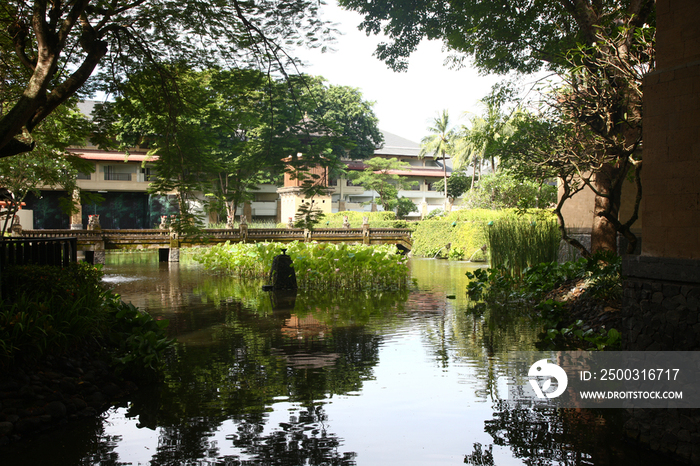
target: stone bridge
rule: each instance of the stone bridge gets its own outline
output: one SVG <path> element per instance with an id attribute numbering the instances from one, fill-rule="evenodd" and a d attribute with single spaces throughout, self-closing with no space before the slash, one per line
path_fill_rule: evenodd
<path id="1" fill-rule="evenodd" d="M 179 237 L 176 232 L 164 229 L 115 230 L 109 229 L 79 230 L 47 229 L 22 231 L 21 237 L 28 239 L 33 238 L 77 238 L 78 250 L 84 254 L 87 261 L 95 263 L 104 263 L 105 251 L 123 249 L 135 250 L 146 249 L 158 249 L 161 261 L 179 262 L 180 247 L 205 246 L 226 242 L 281 242 L 286 243 L 295 241 L 310 242 L 354 243 L 373 244 L 396 244 L 403 252 L 412 248 L 411 233 L 409 229 L 379 228 L 370 228 L 364 225 L 360 228 L 320 228 L 312 231 L 301 229 L 266 229 L 250 228 L 243 225 L 238 229 L 203 229 L 201 235 L 194 237 Z"/>

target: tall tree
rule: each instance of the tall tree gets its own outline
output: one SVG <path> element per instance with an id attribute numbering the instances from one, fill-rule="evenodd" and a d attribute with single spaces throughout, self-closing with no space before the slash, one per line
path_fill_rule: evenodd
<path id="1" fill-rule="evenodd" d="M 421 149 L 418 157 L 424 157 L 429 154 L 435 159 L 442 158 L 444 182 L 443 187 L 447 186 L 447 178 L 446 159 L 449 153 L 453 151 L 456 134 L 454 128 L 451 128 L 449 116 L 447 110 L 443 110 L 440 115 L 433 120 L 433 125 L 427 129 L 432 135 L 424 137 L 421 142 Z M 447 189 L 444 189 L 444 207 L 447 212 L 448 206 L 448 194 Z"/>
<path id="2" fill-rule="evenodd" d="M 262 0 L 254 2 L 231 0 L 212 2 L 205 0 L 114 0 L 106 3 L 101 0 L 68 1 L 64 0 L 7 0 L 0 8 L 0 48 L 3 58 L 0 62 L 0 75 L 4 81 L 0 93 L 0 158 L 30 151 L 34 146 L 31 134 L 38 124 L 72 96 L 84 89 L 88 80 L 100 67 L 94 82 L 111 91 L 111 81 L 132 73 L 134 68 L 165 61 L 172 57 L 206 68 L 214 64 L 249 64 L 260 69 L 280 68 L 288 60 L 283 47 L 294 42 L 320 46 L 332 29 L 317 18 L 318 2 L 314 0 Z"/>
<path id="3" fill-rule="evenodd" d="M 362 13 L 365 17 L 360 27 L 370 33 L 385 32 L 391 42 L 379 44 L 376 55 L 396 71 L 407 68 L 407 58 L 416 48 L 422 38 L 439 39 L 454 53 L 453 62 L 459 65 L 467 58 L 482 72 L 508 73 L 512 71 L 530 73 L 546 68 L 558 74 L 566 83 L 554 97 L 553 104 L 561 110 L 565 122 L 573 127 L 571 134 L 587 134 L 585 160 L 592 151 L 597 152 L 596 162 L 588 165 L 592 171 L 587 184 L 595 193 L 594 220 L 592 242 L 592 250 L 616 250 L 617 232 L 625 227 L 618 217 L 622 182 L 631 170 L 637 173 L 641 163 L 637 153 L 641 143 L 641 75 L 654 64 L 655 4 L 654 0 L 497 0 L 486 2 L 467 2 L 456 0 L 397 0 L 389 3 L 377 0 L 339 0 L 340 5 Z"/>
<path id="4" fill-rule="evenodd" d="M 225 209 L 228 216 L 235 217 L 237 207 L 251 199 L 260 183 L 273 183 L 286 171 L 301 177 L 305 169 L 319 164 L 325 167 L 336 167 L 339 158 L 359 147 L 374 147 L 378 142 L 372 138 L 379 134 L 370 104 L 363 101 L 358 90 L 339 86 L 325 87 L 322 79 L 302 75 L 282 80 L 276 80 L 259 71 L 242 69 L 194 71 L 181 64 L 173 64 L 169 68 L 159 67 L 160 72 L 165 70 L 172 75 L 164 81 L 174 86 L 160 86 L 161 79 L 149 69 L 122 84 L 115 104 L 106 106 L 109 111 L 101 113 L 96 119 L 101 127 L 114 132 L 123 149 L 138 146 L 148 146 L 150 153 L 159 156 L 155 163 L 156 175 L 152 189 L 159 192 L 180 192 L 182 213 L 188 212 L 197 191 L 204 193 L 214 211 Z M 309 180 L 309 190 L 317 185 Z M 101 140 L 108 141 L 106 135 L 100 135 Z M 301 153 L 303 157 L 289 157 Z"/>
<path id="5" fill-rule="evenodd" d="M 375 102 L 365 101 L 359 89 L 347 86 L 329 84 L 323 77 L 305 77 L 300 89 L 305 108 L 309 118 L 326 127 L 328 131 L 342 137 L 338 140 L 339 144 L 333 148 L 334 155 L 341 157 L 348 156 L 353 159 L 364 159 L 373 157 L 375 150 L 383 145 L 383 136 L 377 127 L 378 121 L 372 108 Z"/>

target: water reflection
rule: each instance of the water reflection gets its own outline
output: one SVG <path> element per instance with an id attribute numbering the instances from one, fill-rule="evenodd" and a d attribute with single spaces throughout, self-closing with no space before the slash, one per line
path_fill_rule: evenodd
<path id="1" fill-rule="evenodd" d="M 135 255 L 124 255 L 106 266 L 107 280 L 123 297 L 157 317 L 171 320 L 170 333 L 180 342 L 171 357 L 163 384 L 141 388 L 135 397 L 109 411 L 102 420 L 71 425 L 71 434 L 57 433 L 42 441 L 43 449 L 16 447 L 6 457 L 9 464 L 277 464 L 281 465 L 324 464 L 400 464 L 404 465 L 471 464 L 619 464 L 628 457 L 620 439 L 619 423 L 614 412 L 522 410 L 503 403 L 511 352 L 533 349 L 537 327 L 518 310 L 467 312 L 465 269 L 470 265 L 426 260 L 412 260 L 411 269 L 417 285 L 411 290 L 387 293 L 320 293 L 276 294 L 262 291 L 262 283 L 211 275 L 192 264 L 160 264 L 151 258 L 139 264 Z M 643 457 L 638 464 L 650 464 Z"/>

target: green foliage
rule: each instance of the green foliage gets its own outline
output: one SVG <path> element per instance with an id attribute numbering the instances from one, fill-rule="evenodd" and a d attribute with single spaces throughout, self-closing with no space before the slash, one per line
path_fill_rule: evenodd
<path id="1" fill-rule="evenodd" d="M 499 170 L 498 172 L 486 175 L 481 178 L 475 188 L 468 191 L 463 200 L 462 205 L 472 208 L 496 209 L 515 208 L 523 209 L 538 208 L 544 208 L 556 204 L 557 189 L 556 185 L 517 177 L 510 170 Z"/>
<path id="2" fill-rule="evenodd" d="M 121 88 L 116 103 L 102 106 L 100 120 L 105 131 L 114 133 L 123 149 L 138 145 L 148 145 L 151 154 L 158 154 L 151 190 L 163 193 L 175 190 L 187 199 L 180 202 L 180 210 L 189 209 L 195 191 L 204 191 L 208 209 L 223 218 L 236 216 L 238 206 L 252 200 L 259 184 L 280 182 L 283 173 L 288 172 L 309 182 L 304 191 L 317 184 L 308 170 L 318 164 L 334 172 L 340 169 L 339 158 L 348 154 L 355 158 L 367 157 L 383 140 L 369 102 L 364 102 L 358 90 L 341 86 L 327 86 L 322 78 L 303 76 L 288 77 L 286 81 L 279 81 L 260 71 L 241 69 L 196 71 L 181 65 L 167 68 L 173 87 L 159 86 L 160 74 L 150 69 L 131 77 Z M 288 158 L 289 154 L 304 153 L 303 157 Z"/>
<path id="3" fill-rule="evenodd" d="M 291 44 L 319 47 L 336 32 L 318 17 L 319 3 L 311 0 L 262 0 L 254 2 L 214 2 L 195 0 L 184 2 L 133 2 L 125 0 L 115 0 L 108 5 L 104 2 L 87 2 L 53 5 L 50 14 L 34 14 L 46 10 L 46 2 L 38 0 L 23 2 L 12 0 L 3 4 L 2 20 L 5 25 L 16 25 L 0 29 L 0 48 L 3 59 L 0 63 L 3 85 L 0 102 L 3 112 L 0 118 L 0 158 L 32 150 L 29 134 L 49 115 L 76 94 L 89 94 L 98 89 L 110 94 L 117 93 L 125 76 L 132 76 L 155 64 L 179 62 L 189 68 L 206 69 L 214 65 L 226 67 L 240 66 L 266 70 L 271 74 L 284 74 L 279 47 Z M 157 88 L 170 87 L 167 66 L 153 68 Z M 171 108 L 177 105 L 176 101 L 166 102 Z"/>
<path id="4" fill-rule="evenodd" d="M 16 364 L 31 364 L 50 354 L 62 353 L 79 344 L 95 337 L 95 329 L 100 328 L 104 317 L 100 307 L 95 307 L 95 301 L 90 295 L 78 296 L 69 300 L 59 296 L 39 301 L 32 293 L 24 291 L 11 302 L 7 301 L 0 303 L 0 367 Z"/>
<path id="5" fill-rule="evenodd" d="M 4 301 L 0 303 L 0 367 L 37 362 L 48 354 L 63 354 L 83 344 L 102 345 L 118 368 L 133 377 L 150 377 L 156 374 L 163 353 L 172 343 L 164 337 L 165 320 L 157 322 L 131 305 L 122 303 L 117 296 L 103 289 L 101 282 L 102 270 L 81 261 L 64 268 L 45 266 L 7 266 L 2 275 Z"/>
<path id="6" fill-rule="evenodd" d="M 12 266 L 4 266 L 2 272 L 2 296 L 4 300 L 11 301 L 18 300 L 25 292 L 30 292 L 33 300 L 37 302 L 47 302 L 54 299 L 69 301 L 77 298 L 88 296 L 97 302 L 101 299 L 102 287 L 101 283 L 102 273 L 101 268 L 93 266 L 84 262 L 72 263 L 67 268 L 34 265 Z"/>
<path id="7" fill-rule="evenodd" d="M 409 198 L 403 196 L 397 199 L 396 212 L 397 217 L 402 218 L 406 216 L 412 212 L 418 211 L 418 209 L 414 202 Z"/>
<path id="8" fill-rule="evenodd" d="M 301 228 L 309 230 L 313 230 L 317 224 L 321 222 L 324 216 L 324 214 L 320 208 L 315 205 L 315 201 L 311 200 L 310 202 L 302 202 L 295 215 L 294 224 L 294 228 Z"/>
<path id="9" fill-rule="evenodd" d="M 148 379 L 158 376 L 164 363 L 163 355 L 173 344 L 173 340 L 169 339 L 166 334 L 167 320 L 156 320 L 148 314 L 140 310 L 130 303 L 124 303 L 117 295 L 112 295 L 107 304 L 106 327 L 106 338 L 111 345 L 114 356 L 113 361 L 117 372 L 136 379 Z"/>
<path id="10" fill-rule="evenodd" d="M 348 211 L 326 214 L 322 223 L 323 227 L 337 228 L 342 226 L 344 218 L 346 215 L 352 228 L 360 228 L 363 222 L 363 218 L 367 216 L 370 227 L 374 228 L 383 227 L 393 227 L 398 221 L 394 212 L 390 211 L 364 212 Z"/>
<path id="11" fill-rule="evenodd" d="M 474 301 L 485 301 L 490 304 L 511 305 L 517 303 L 524 303 L 537 313 L 544 330 L 537 345 L 542 349 L 565 349 L 578 348 L 602 350 L 619 348 L 621 334 L 615 329 L 602 330 L 597 333 L 580 320 L 567 325 L 568 317 L 566 303 L 550 299 L 541 300 L 547 293 L 572 280 L 584 280 L 584 292 L 578 299 L 590 299 L 608 301 L 618 301 L 621 297 L 621 258 L 613 253 L 601 252 L 590 257 L 560 264 L 556 263 L 542 263 L 524 270 L 522 276 L 516 278 L 504 267 L 475 270 L 466 274 L 470 280 L 467 289 L 467 296 Z"/>
<path id="12" fill-rule="evenodd" d="M 437 217 L 441 217 L 445 216 L 445 210 L 441 208 L 437 208 L 432 210 L 425 216 L 423 220 L 428 220 L 433 219 Z"/>
<path id="13" fill-rule="evenodd" d="M 468 176 L 463 170 L 456 170 L 458 171 L 453 171 L 447 179 L 447 187 L 448 189 L 447 194 L 451 199 L 455 199 L 459 197 L 471 188 L 471 182 L 472 184 L 471 176 Z M 433 189 L 437 191 L 444 191 L 444 179 L 440 179 L 432 184 Z"/>
<path id="14" fill-rule="evenodd" d="M 292 242 L 288 244 L 272 243 L 256 243 L 252 244 L 238 243 L 227 243 L 199 250 L 194 258 L 208 269 L 245 278 L 268 277 L 274 256 L 281 254 L 281 249 L 287 249 L 286 254 L 292 257 L 298 286 L 307 289 L 401 289 L 406 287 L 408 282 L 408 272 L 407 259 L 397 253 L 396 247 L 392 245 L 371 246 L 340 244 L 325 244 Z"/>
<path id="15" fill-rule="evenodd" d="M 487 241 L 492 267 L 506 267 L 510 273 L 518 276 L 527 268 L 543 262 L 556 262 L 558 259 L 561 237 L 557 221 L 551 214 L 540 213 L 539 215 L 507 215 L 490 224 L 487 229 Z"/>

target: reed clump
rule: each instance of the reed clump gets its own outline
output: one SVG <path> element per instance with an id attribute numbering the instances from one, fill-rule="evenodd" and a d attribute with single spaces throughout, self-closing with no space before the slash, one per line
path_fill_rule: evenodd
<path id="1" fill-rule="evenodd" d="M 287 244 L 275 243 L 226 243 L 197 251 L 194 258 L 208 269 L 237 276 L 243 278 L 264 278 L 269 276 L 272 259 L 286 248 L 286 254 L 292 257 L 298 286 L 303 289 L 354 289 L 358 290 L 381 289 L 404 289 L 408 284 L 409 271 L 406 257 L 398 254 L 395 245 L 359 245 L 291 242 Z"/>
<path id="2" fill-rule="evenodd" d="M 504 268 L 515 276 L 521 276 L 525 269 L 544 262 L 557 262 L 561 240 L 561 234 L 556 219 L 552 216 L 538 215 L 534 216 L 526 215 L 509 215 L 501 218 L 487 225 L 487 242 L 492 268 Z"/>

